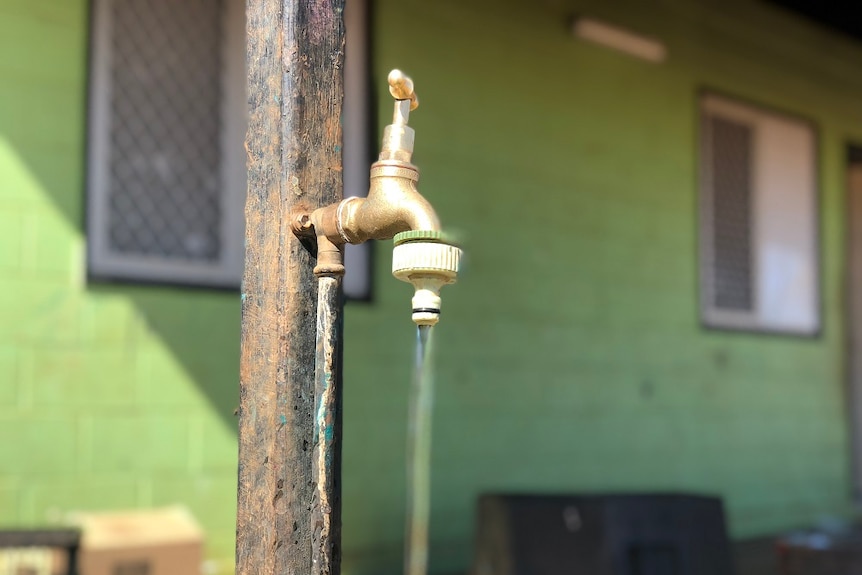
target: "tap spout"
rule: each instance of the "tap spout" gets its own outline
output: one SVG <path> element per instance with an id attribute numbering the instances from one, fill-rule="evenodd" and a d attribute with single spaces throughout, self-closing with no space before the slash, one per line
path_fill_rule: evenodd
<path id="1" fill-rule="evenodd" d="M 378 162 L 372 166 L 370 190 L 367 198 L 348 198 L 340 207 L 338 216 L 342 237 L 350 243 L 359 243 L 374 239 L 390 239 L 400 232 L 411 230 L 440 230 L 440 221 L 433 207 L 417 190 L 418 171 L 404 165 L 388 165 Z"/>

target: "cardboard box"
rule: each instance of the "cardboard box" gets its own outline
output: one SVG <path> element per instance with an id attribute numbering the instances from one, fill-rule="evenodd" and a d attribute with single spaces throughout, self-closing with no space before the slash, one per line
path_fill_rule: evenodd
<path id="1" fill-rule="evenodd" d="M 81 575 L 200 575 L 203 556 L 203 532 L 188 511 L 181 506 L 159 509 L 79 515 L 76 519 L 83 531 L 79 564 Z"/>

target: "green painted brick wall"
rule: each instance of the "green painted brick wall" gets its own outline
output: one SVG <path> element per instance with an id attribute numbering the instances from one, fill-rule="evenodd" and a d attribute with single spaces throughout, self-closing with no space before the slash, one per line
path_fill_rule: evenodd
<path id="1" fill-rule="evenodd" d="M 83 228 L 88 4 L 85 0 L 0 0 L 0 526 L 49 525 L 65 521 L 73 511 L 132 508 L 185 503 L 207 530 L 208 554 L 218 572 L 232 572 L 236 473 L 236 427 L 233 414 L 237 401 L 239 307 L 237 294 L 155 287 L 87 284 Z"/>
<path id="2" fill-rule="evenodd" d="M 461 283 L 444 291 L 445 318 L 439 329 L 431 567 L 437 572 L 459 571 L 469 561 L 475 495 L 488 490 L 692 489 L 724 494 L 733 534 L 740 537 L 798 525 L 848 508 L 850 492 L 843 382 L 842 268 L 844 149 L 848 140 L 862 141 L 862 79 L 854 67 L 862 48 L 768 6 L 746 2 L 544 0 L 540 2 L 380 0 L 375 3 L 375 78 L 398 66 L 414 75 L 423 104 L 414 115 L 422 188 L 451 227 L 466 231 L 469 262 Z M 236 457 L 235 420 L 239 308 L 237 293 L 87 283 L 83 230 L 87 3 L 83 0 L 0 0 L 0 524 L 33 525 L 62 521 L 68 511 L 187 503 L 208 531 L 209 554 L 224 571 L 231 567 Z M 696 251 L 696 102 L 704 86 L 810 117 L 820 132 L 823 335 L 809 339 L 705 331 L 698 325 Z M 398 573 L 404 506 L 404 432 L 412 339 L 408 287 L 388 277 L 389 246 L 377 247 L 375 304 L 347 307 L 345 352 L 344 555 L 348 573 Z M 656 67 L 576 40 L 567 35 L 566 20 L 572 12 L 589 13 L 665 40 L 670 60 Z M 390 115 L 384 99 L 379 117 Z"/>
<path id="3" fill-rule="evenodd" d="M 438 379 L 433 464 L 432 566 L 436 572 L 455 572 L 470 561 L 475 495 L 484 491 L 698 490 L 724 495 L 733 536 L 743 537 L 805 524 L 824 514 L 847 511 L 850 493 L 843 381 L 842 245 L 845 144 L 862 136 L 862 78 L 852 71 L 861 47 L 765 4 L 741 2 L 547 0 L 543 2 L 379 0 L 375 14 L 377 79 L 396 66 L 409 71 L 416 80 L 422 106 L 410 117 L 417 131 L 415 160 L 422 170 L 420 186 L 448 225 L 466 231 L 469 262 L 461 283 L 444 291 L 444 317 L 438 333 Z M 811 118 L 819 129 L 822 245 L 823 335 L 814 339 L 706 331 L 699 325 L 697 297 L 697 96 L 706 87 Z M 389 251 L 380 246 L 379 306 L 348 309 L 345 404 L 345 556 L 354 573 L 398 572 L 403 512 L 403 435 L 411 343 L 406 311 L 409 288 L 385 279 Z M 670 54 L 665 64 L 653 65 L 575 40 L 566 29 L 572 13 L 587 13 L 664 40 Z M 388 117 L 388 103 L 380 103 L 380 118 Z"/>

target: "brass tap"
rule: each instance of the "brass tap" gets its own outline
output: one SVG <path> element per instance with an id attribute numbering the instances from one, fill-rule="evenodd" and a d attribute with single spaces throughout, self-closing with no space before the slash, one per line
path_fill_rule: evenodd
<path id="1" fill-rule="evenodd" d="M 437 247 L 445 245 L 455 254 L 454 269 L 446 272 L 444 284 L 454 282 L 461 250 L 439 241 L 440 221 L 432 206 L 418 191 L 419 170 L 411 161 L 414 147 L 415 131 L 408 124 L 410 112 L 418 107 L 418 99 L 412 80 L 397 68 L 388 75 L 389 91 L 395 100 L 392 123 L 384 129 L 382 145 L 378 160 L 371 166 L 369 192 L 366 198 L 353 197 L 294 217 L 293 228 L 296 235 L 313 235 L 317 237 L 318 257 L 314 272 L 318 275 L 340 275 L 344 273 L 343 258 L 343 246 L 348 243 L 357 244 L 373 239 L 380 240 L 393 238 L 401 232 L 418 231 L 435 233 Z M 420 259 L 414 267 L 394 270 L 396 277 L 415 284 L 412 278 L 420 276 L 437 278 L 437 268 L 426 269 Z M 439 297 L 431 305 L 436 307 L 436 312 L 432 311 L 434 321 L 423 325 L 433 325 L 439 313 Z M 415 245 L 406 250 L 402 247 L 401 253 L 415 252 Z M 414 322 L 419 317 L 414 312 Z"/>
<path id="2" fill-rule="evenodd" d="M 432 206 L 418 191 L 419 170 L 411 161 L 414 144 L 415 131 L 408 125 L 409 113 L 418 106 L 418 98 L 411 79 L 398 70 L 394 70 L 388 75 L 389 91 L 395 99 L 393 121 L 384 131 L 382 147 L 378 161 L 371 165 L 369 193 L 366 198 L 352 197 L 335 204 L 314 210 L 311 215 L 301 214 L 294 218 L 294 232 L 307 236 L 312 230 L 318 239 L 319 259 L 328 253 L 335 256 L 333 249 L 348 243 L 356 244 L 375 239 L 391 239 L 399 232 L 411 230 L 439 231 L 440 222 Z"/>

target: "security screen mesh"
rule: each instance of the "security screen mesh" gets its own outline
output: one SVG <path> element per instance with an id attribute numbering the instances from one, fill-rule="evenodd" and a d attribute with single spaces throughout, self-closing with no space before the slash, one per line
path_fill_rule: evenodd
<path id="1" fill-rule="evenodd" d="M 708 118 L 711 156 L 710 160 L 711 188 L 712 267 L 711 271 L 713 304 L 719 309 L 748 310 L 753 309 L 752 226 L 752 131 L 749 126 L 713 116 Z"/>
<path id="2" fill-rule="evenodd" d="M 222 239 L 220 235 L 222 200 L 220 171 L 222 11 L 218 0 L 114 0 L 111 4 L 111 66 L 109 203 L 109 244 L 114 252 L 184 260 L 213 261 L 219 259 Z"/>

